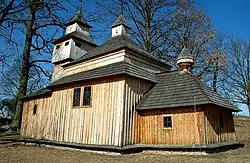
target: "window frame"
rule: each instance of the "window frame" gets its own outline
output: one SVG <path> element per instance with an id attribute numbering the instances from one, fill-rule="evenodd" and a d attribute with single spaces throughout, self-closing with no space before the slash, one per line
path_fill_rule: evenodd
<path id="1" fill-rule="evenodd" d="M 92 106 L 92 86 L 91 85 L 87 85 L 82 88 L 83 90 L 82 94 L 80 95 L 82 95 L 81 100 L 82 98 L 81 103 L 82 101 L 81 106 L 84 107 L 88 107 Z M 84 89 L 88 87 L 89 87 L 90 87 L 90 100 L 89 104 L 85 105 L 83 104 L 84 98 L 84 92 L 85 94 Z"/>
<path id="2" fill-rule="evenodd" d="M 34 104 L 33 109 L 33 115 L 37 115 L 37 110 L 38 104 Z"/>
<path id="3" fill-rule="evenodd" d="M 173 114 L 164 114 L 162 115 L 163 123 L 163 129 L 173 129 Z M 165 127 L 165 123 L 164 118 L 166 118 L 167 117 L 171 117 L 171 127 Z"/>
<path id="4" fill-rule="evenodd" d="M 77 87 L 73 89 L 73 98 L 72 107 L 80 107 L 81 105 L 81 87 Z M 75 105 L 75 90 L 80 90 L 79 93 L 79 98 L 78 96 L 79 99 L 78 100 L 80 101 L 76 102 L 80 104 L 79 105 Z"/>

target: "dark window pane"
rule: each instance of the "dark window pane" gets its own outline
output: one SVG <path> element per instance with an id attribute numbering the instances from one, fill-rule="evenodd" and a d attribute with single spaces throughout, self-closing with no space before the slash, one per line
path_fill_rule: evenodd
<path id="1" fill-rule="evenodd" d="M 59 49 L 60 47 L 60 45 L 58 45 L 57 44 L 56 49 Z"/>
<path id="2" fill-rule="evenodd" d="M 80 106 L 80 96 L 81 92 L 80 94 L 81 90 L 80 88 L 75 88 L 74 91 L 73 102 L 73 106 Z"/>
<path id="3" fill-rule="evenodd" d="M 172 126 L 172 117 L 170 116 L 166 116 L 162 118 L 164 118 L 164 128 L 171 128 Z"/>
<path id="4" fill-rule="evenodd" d="M 37 111 L 37 104 L 35 104 L 33 108 L 33 115 L 36 115 Z"/>
<path id="5" fill-rule="evenodd" d="M 69 41 L 68 40 L 65 44 L 65 46 L 69 45 Z"/>
<path id="6" fill-rule="evenodd" d="M 81 47 L 81 43 L 77 42 L 75 42 L 75 46 L 79 47 L 80 49 Z"/>
<path id="7" fill-rule="evenodd" d="M 91 103 L 91 87 L 84 87 L 83 103 L 83 105 L 90 105 Z"/>

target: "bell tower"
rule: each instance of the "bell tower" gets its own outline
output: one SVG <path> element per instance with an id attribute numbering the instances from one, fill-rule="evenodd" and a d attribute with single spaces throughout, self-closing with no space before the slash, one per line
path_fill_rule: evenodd
<path id="1" fill-rule="evenodd" d="M 83 19 L 82 12 L 82 8 L 80 8 L 77 13 L 70 22 L 66 24 L 66 28 L 65 33 L 63 36 L 58 39 L 54 41 L 54 48 L 53 53 L 52 62 L 54 65 L 54 69 L 52 78 L 52 82 L 59 79 L 63 76 L 63 70 L 62 66 L 85 55 L 88 51 L 98 46 L 94 43 L 93 43 L 90 37 L 90 30 L 92 27 Z"/>

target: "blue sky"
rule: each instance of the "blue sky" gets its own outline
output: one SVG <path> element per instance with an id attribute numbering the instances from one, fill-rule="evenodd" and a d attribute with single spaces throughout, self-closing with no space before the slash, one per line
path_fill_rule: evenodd
<path id="1" fill-rule="evenodd" d="M 221 31 L 236 35 L 237 36 L 250 41 L 250 0 L 204 0 L 200 2 L 200 6 L 205 9 L 212 22 L 217 29 Z"/>
<path id="2" fill-rule="evenodd" d="M 198 5 L 206 10 L 206 12 L 208 16 L 211 20 L 216 29 L 220 31 L 225 32 L 231 35 L 232 34 L 246 40 L 250 40 L 250 0 L 202 0 Z M 243 115 L 248 115 L 247 107 L 244 105 L 240 105 L 239 108 L 243 111 L 239 113 Z"/>

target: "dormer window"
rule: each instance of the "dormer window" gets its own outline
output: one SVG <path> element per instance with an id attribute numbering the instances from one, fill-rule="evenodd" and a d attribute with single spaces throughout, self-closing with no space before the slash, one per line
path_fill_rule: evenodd
<path id="1" fill-rule="evenodd" d="M 81 43 L 77 42 L 75 42 L 75 46 L 81 48 Z"/>
<path id="2" fill-rule="evenodd" d="M 65 44 L 65 46 L 69 45 L 69 41 L 68 40 Z"/>
<path id="3" fill-rule="evenodd" d="M 58 45 L 57 44 L 56 49 L 59 49 L 60 47 L 60 45 Z"/>

